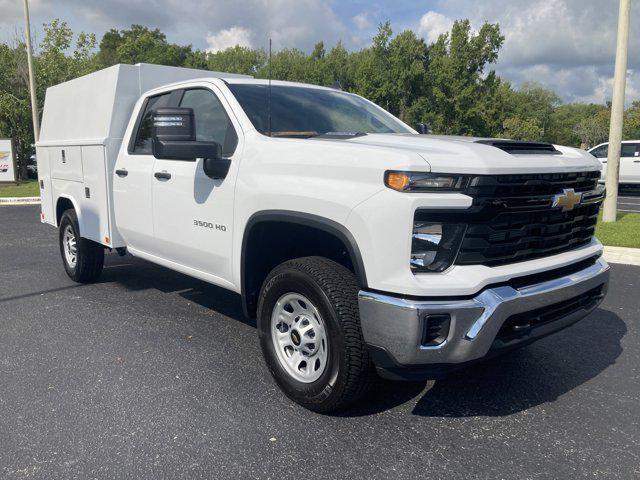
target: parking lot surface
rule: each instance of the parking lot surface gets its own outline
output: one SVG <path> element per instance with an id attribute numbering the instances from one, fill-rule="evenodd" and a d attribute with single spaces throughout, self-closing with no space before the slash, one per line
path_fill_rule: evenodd
<path id="1" fill-rule="evenodd" d="M 627 212 L 640 213 L 640 188 L 622 188 L 619 195 L 618 200 L 618 210 L 623 212 Z"/>
<path id="2" fill-rule="evenodd" d="M 56 230 L 38 222 L 39 207 L 0 207 L 0 478 L 114 478 L 303 479 L 448 478 L 517 479 L 640 478 L 640 267 L 613 265 L 611 290 L 602 307 L 580 323 L 524 349 L 465 370 L 435 383 L 380 383 L 361 405 L 337 417 L 310 413 L 287 400 L 276 387 L 262 362 L 254 324 L 242 316 L 239 297 L 210 285 L 133 258 L 108 255 L 101 282 L 80 287 L 66 277 L 59 256 Z"/>

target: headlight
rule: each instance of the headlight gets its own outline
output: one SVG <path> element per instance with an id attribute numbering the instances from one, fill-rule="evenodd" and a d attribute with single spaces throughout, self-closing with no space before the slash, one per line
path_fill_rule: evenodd
<path id="1" fill-rule="evenodd" d="M 414 273 L 434 272 L 433 273 L 444 271 L 453 264 L 458 252 L 465 232 L 466 226 L 462 224 L 431 223 L 429 222 L 415 221 L 413 226 L 411 255 L 410 262 L 411 268 Z"/>
<path id="2" fill-rule="evenodd" d="M 432 173 L 413 172 L 387 171 L 384 178 L 386 186 L 392 189 L 403 192 L 424 192 L 435 191 L 439 192 L 446 191 L 462 191 L 466 189 L 469 183 L 470 177 L 465 175 L 451 175 Z"/>

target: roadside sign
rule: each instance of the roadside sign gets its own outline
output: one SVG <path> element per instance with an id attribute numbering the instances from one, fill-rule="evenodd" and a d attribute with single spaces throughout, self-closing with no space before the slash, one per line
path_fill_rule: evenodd
<path id="1" fill-rule="evenodd" d="M 16 175 L 15 158 L 13 153 L 12 142 L 10 139 L 0 139 L 0 182 L 16 182 Z"/>

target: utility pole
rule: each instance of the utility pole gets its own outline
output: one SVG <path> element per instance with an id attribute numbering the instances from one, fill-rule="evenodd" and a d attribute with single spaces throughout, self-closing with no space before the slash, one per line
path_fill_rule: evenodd
<path id="1" fill-rule="evenodd" d="M 625 91 L 627 70 L 630 15 L 631 0 L 620 0 L 615 70 L 611 117 L 606 178 L 606 198 L 604 203 L 603 222 L 616 222 L 617 207 L 619 172 L 624 112 Z"/>
<path id="2" fill-rule="evenodd" d="M 24 0 L 25 23 L 26 37 L 26 43 L 28 67 L 29 79 L 29 87 L 31 100 L 32 118 L 35 142 L 37 142 L 39 138 L 39 124 L 35 86 L 32 52 L 30 29 L 30 22 L 29 15 L 28 0 Z"/>

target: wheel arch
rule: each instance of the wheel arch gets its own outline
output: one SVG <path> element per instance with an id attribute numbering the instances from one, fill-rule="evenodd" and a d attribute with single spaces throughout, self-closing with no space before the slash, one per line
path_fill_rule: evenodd
<path id="1" fill-rule="evenodd" d="M 57 197 L 55 209 L 56 226 L 59 226 L 62 216 L 65 211 L 69 209 L 73 209 L 76 213 L 78 220 L 79 227 L 82 235 L 82 227 L 81 214 L 79 206 L 73 197 L 65 194 L 62 194 Z"/>
<path id="2" fill-rule="evenodd" d="M 367 279 L 361 252 L 355 239 L 349 230 L 343 225 L 333 220 L 317 215 L 294 211 L 282 210 L 267 210 L 254 213 L 249 219 L 245 227 L 241 247 L 241 263 L 240 267 L 242 302 L 245 315 L 251 318 L 255 317 L 257 298 L 262 282 L 271 269 L 283 261 L 302 256 L 315 255 L 312 245 L 309 252 L 303 255 L 296 255 L 295 251 L 282 255 L 276 254 L 270 261 L 262 259 L 263 263 L 254 266 L 250 265 L 255 259 L 257 249 L 258 237 L 261 228 L 267 225 L 272 229 L 283 229 L 276 234 L 284 238 L 288 232 L 304 232 L 308 234 L 313 232 L 324 240 L 328 240 L 331 245 L 322 247 L 334 249 L 340 245 L 344 249 L 350 268 L 355 275 L 360 288 L 367 288 Z"/>

